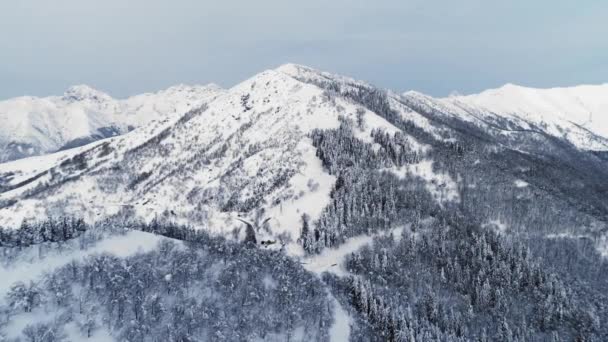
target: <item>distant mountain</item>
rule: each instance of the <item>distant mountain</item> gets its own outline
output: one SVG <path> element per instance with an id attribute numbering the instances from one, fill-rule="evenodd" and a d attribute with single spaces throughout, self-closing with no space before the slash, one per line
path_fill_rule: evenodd
<path id="1" fill-rule="evenodd" d="M 478 113 L 488 113 L 514 120 L 525 122 L 527 128 L 538 128 L 558 137 L 562 137 L 581 148 L 590 149 L 607 150 L 606 139 L 608 135 L 608 84 L 598 85 L 586 85 L 563 88 L 539 89 L 523 87 L 512 84 L 508 84 L 500 88 L 488 90 L 478 94 L 463 96 L 453 96 L 442 100 L 465 110 Z"/>
<path id="2" fill-rule="evenodd" d="M 580 86 L 569 88 L 540 89 L 528 88 L 508 84 L 498 89 L 488 90 L 478 94 L 463 96 L 451 96 L 447 98 L 435 98 L 413 91 L 409 91 L 403 94 L 404 99 L 414 106 L 419 106 L 483 127 L 487 130 L 505 136 L 525 132 L 550 135 L 568 142 L 581 149 L 593 151 L 608 151 L 608 99 L 608 85 Z"/>
<path id="3" fill-rule="evenodd" d="M 52 326 L 69 331 L 75 316 L 85 319 L 77 304 L 82 293 L 98 332 L 122 340 L 141 340 L 150 332 L 159 340 L 312 341 L 515 341 L 606 340 L 608 309 L 608 200 L 608 144 L 599 127 L 601 108 L 593 112 L 591 123 L 580 121 L 576 105 L 569 113 L 537 112 L 530 103 L 518 109 L 505 109 L 508 99 L 487 104 L 475 96 L 438 99 L 414 92 L 397 94 L 360 81 L 298 65 L 288 64 L 260 73 L 227 90 L 206 92 L 190 110 L 167 116 L 122 135 L 59 152 L 0 164 L 0 227 L 0 240 L 11 276 L 19 279 L 17 268 L 47 256 L 47 250 L 69 250 L 78 260 L 43 277 L 40 286 L 4 284 L 8 298 L 22 306 L 4 309 L 14 318 L 4 329 L 12 339 L 20 335 L 17 323 L 32 316 L 18 299 L 35 292 L 55 299 L 55 281 L 77 282 L 63 298 L 38 302 L 38 311 L 65 312 Z M 129 228 L 184 241 L 176 246 L 148 246 L 147 253 L 116 257 L 81 258 L 96 251 L 117 251 L 122 244 L 150 238 Z M 124 296 L 120 288 L 134 288 L 132 295 Z"/>
<path id="4" fill-rule="evenodd" d="M 177 115 L 197 106 L 203 100 L 222 92 L 216 85 L 202 86 L 191 86 L 179 85 L 159 92 L 139 95 L 123 100 L 116 100 L 106 94 L 85 85 L 78 85 L 68 89 L 63 96 L 55 96 L 43 98 L 33 97 L 20 97 L 0 102 L 0 162 L 49 153 L 64 149 L 80 146 L 93 141 L 122 134 L 155 120 L 162 119 L 171 115 Z"/>

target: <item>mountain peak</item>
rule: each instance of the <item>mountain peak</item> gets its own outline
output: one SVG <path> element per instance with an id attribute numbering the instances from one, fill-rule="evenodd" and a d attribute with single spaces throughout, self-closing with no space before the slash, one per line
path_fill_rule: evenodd
<path id="1" fill-rule="evenodd" d="M 105 93 L 95 89 L 87 85 L 81 84 L 69 87 L 65 92 L 63 96 L 64 100 L 73 102 L 86 100 L 103 101 L 111 100 L 112 99 L 109 95 Z"/>
<path id="2" fill-rule="evenodd" d="M 427 95 L 417 91 L 413 90 L 407 90 L 409 91 L 405 91 L 402 95 L 408 97 L 427 97 Z"/>
<path id="3" fill-rule="evenodd" d="M 523 87 L 516 84 L 508 82 L 509 83 L 504 84 L 501 88 L 507 89 L 512 88 L 521 88 Z"/>
<path id="4" fill-rule="evenodd" d="M 499 91 L 517 91 L 525 89 L 529 89 L 529 88 L 512 83 L 507 83 L 502 86 L 496 89 L 492 89 L 492 90 Z"/>
<path id="5" fill-rule="evenodd" d="M 303 82 L 310 83 L 321 84 L 327 82 L 327 81 L 336 82 L 346 86 L 367 87 L 372 87 L 370 84 L 353 78 L 320 70 L 303 65 L 292 63 L 286 63 L 273 70 L 275 71 L 289 76 Z"/>
<path id="6" fill-rule="evenodd" d="M 304 65 L 293 63 L 286 63 L 281 65 L 277 68 L 274 70 L 281 72 L 292 75 L 293 74 L 297 74 L 303 72 L 303 71 L 308 72 L 315 72 L 313 71 L 319 72 L 310 67 Z"/>
<path id="7" fill-rule="evenodd" d="M 115 99 L 103 92 L 86 85 L 77 85 L 69 87 L 62 96 L 37 97 L 29 96 L 0 101 L 0 163 L 16 159 L 54 152 L 60 149 L 71 147 L 97 140 L 112 135 L 126 133 L 132 129 L 146 125 L 151 122 L 179 116 L 222 92 L 216 85 L 198 86 L 179 85 L 159 92 L 135 95 L 125 99 Z"/>

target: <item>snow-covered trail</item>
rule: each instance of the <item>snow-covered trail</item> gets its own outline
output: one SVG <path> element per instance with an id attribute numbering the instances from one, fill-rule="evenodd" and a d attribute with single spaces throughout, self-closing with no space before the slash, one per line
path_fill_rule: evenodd
<path id="1" fill-rule="evenodd" d="M 351 238 L 345 243 L 336 248 L 327 248 L 320 254 L 304 258 L 302 263 L 305 269 L 320 276 L 325 272 L 330 272 L 340 277 L 348 275 L 348 271 L 344 269 L 343 262 L 345 257 L 350 254 L 371 243 L 375 237 L 382 236 L 386 236 L 393 233 L 396 239 L 400 238 L 403 231 L 404 227 L 399 227 L 391 230 L 368 236 L 364 235 Z M 343 308 L 335 297 L 328 291 L 328 295 L 334 306 L 334 322 L 330 330 L 330 342 L 345 342 L 349 340 L 350 332 L 350 327 L 352 320 L 347 311 Z"/>
<path id="2" fill-rule="evenodd" d="M 351 318 L 348 314 L 342 307 L 332 294 L 328 294 L 333 298 L 334 312 L 334 322 L 329 332 L 330 334 L 330 340 L 333 342 L 344 342 L 349 341 L 350 331 Z"/>
<path id="3" fill-rule="evenodd" d="M 350 238 L 343 244 L 336 248 L 326 248 L 319 254 L 304 258 L 302 262 L 305 269 L 309 271 L 320 275 L 325 272 L 329 272 L 340 276 L 344 276 L 348 275 L 348 271 L 344 269 L 343 262 L 345 257 L 354 252 L 371 243 L 375 237 L 386 236 L 392 233 L 396 240 L 400 238 L 403 231 L 404 227 L 399 227 L 391 230 L 372 235 L 363 235 Z"/>

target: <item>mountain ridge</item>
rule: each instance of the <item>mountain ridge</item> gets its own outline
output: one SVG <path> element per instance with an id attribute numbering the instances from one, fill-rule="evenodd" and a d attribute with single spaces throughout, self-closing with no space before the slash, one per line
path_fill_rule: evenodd
<path id="1" fill-rule="evenodd" d="M 0 101 L 0 121 L 6 123 L 0 131 L 0 163 L 29 156 L 44 154 L 83 145 L 93 141 L 125 133 L 134 128 L 178 111 L 182 113 L 195 106 L 196 97 L 214 96 L 222 91 L 220 87 L 214 84 L 190 86 L 179 84 L 154 93 L 146 93 L 116 100 L 106 93 L 83 84 L 69 87 L 62 96 L 50 96 L 46 97 L 24 96 Z M 438 99 L 416 91 L 408 91 L 402 94 L 404 98 L 425 103 L 451 115 L 478 121 L 489 119 L 493 121 L 507 119 L 519 122 L 522 129 L 536 129 L 567 140 L 580 148 L 599 151 L 608 151 L 608 124 L 603 113 L 608 112 L 608 95 L 608 84 L 545 88 L 531 88 L 508 83 L 499 88 L 486 90 L 476 94 L 451 96 Z M 296 78 L 314 80 L 319 83 L 329 78 L 340 83 L 370 87 L 371 85 L 351 78 L 317 70 L 303 65 L 288 63 L 271 70 Z M 484 113 L 481 119 L 479 113 Z"/>
<path id="2" fill-rule="evenodd" d="M 0 198 L 7 203 L 23 196 L 27 198 L 19 205 L 32 204 L 31 210 L 20 210 L 19 214 L 5 215 L 5 219 L 12 216 L 13 224 L 30 215 L 40 215 L 42 201 L 29 193 L 35 188 L 45 189 L 59 180 L 89 174 L 122 180 L 121 191 L 111 194 L 95 185 L 84 195 L 82 189 L 74 193 L 67 191 L 63 196 L 105 196 L 113 205 L 80 212 L 90 218 L 114 214 L 126 203 L 136 203 L 130 209 L 149 220 L 160 211 L 172 212 L 177 217 L 185 218 L 197 212 L 195 221 L 214 222 L 211 226 L 235 226 L 231 210 L 237 208 L 264 208 L 266 215 L 279 217 L 273 224 L 282 229 L 299 225 L 301 207 L 288 215 L 281 214 L 283 206 L 274 205 L 288 198 L 299 205 L 289 207 L 311 206 L 311 219 L 318 219 L 336 179 L 324 171 L 310 137 L 316 130 L 335 130 L 346 124 L 354 126 L 349 129 L 357 141 L 380 149 L 375 132 L 382 131 L 389 135 L 400 134 L 402 150 L 431 159 L 417 161 L 416 169 L 390 171 L 398 175 L 404 172 L 414 172 L 428 181 L 427 187 L 439 197 L 456 199 L 456 180 L 433 170 L 432 144 L 451 145 L 466 137 L 471 128 L 454 129 L 453 122 L 472 124 L 491 139 L 498 139 L 503 148 L 535 154 L 545 148 L 556 149 L 546 137 L 548 133 L 532 129 L 529 133 L 520 121 L 484 121 L 456 106 L 419 93 L 410 93 L 403 96 L 377 89 L 367 83 L 294 64 L 286 64 L 274 69 L 266 70 L 211 98 L 200 107 L 141 128 L 128 134 L 60 154 L 37 162 L 35 158 L 27 162 L 50 167 L 29 168 L 23 163 L 9 163 L 0 168 L 5 178 L 0 186 L 5 189 Z M 411 134 L 395 126 L 399 122 L 411 124 L 420 133 Z M 309 179 L 319 179 L 319 193 L 310 190 Z M 171 203 L 162 200 L 161 193 L 174 193 Z M 78 207 L 96 198 L 71 201 Z M 24 186 L 16 186 L 29 179 L 35 179 Z M 487 127 L 500 127 L 495 133 Z M 206 169 L 205 174 L 200 173 L 199 167 Z M 210 206 L 200 204 L 211 200 Z M 41 172 L 41 178 L 31 178 Z M 85 160 L 82 166 L 76 159 Z M 119 159 L 109 158 L 110 153 Z M 511 130 L 505 134 L 503 127 Z M 432 184 L 438 181 L 442 187 Z"/>
<path id="3" fill-rule="evenodd" d="M 29 156 L 44 154 L 82 145 L 100 139 L 122 134 L 153 121 L 178 112 L 185 112 L 202 99 L 212 96 L 222 91 L 216 85 L 200 86 L 176 86 L 154 93 L 147 93 L 120 100 L 114 99 L 107 94 L 85 85 L 78 85 L 68 88 L 62 96 L 36 97 L 28 96 L 0 101 L 0 120 L 3 124 L 0 129 L 0 163 Z"/>
<path id="4" fill-rule="evenodd" d="M 593 135 L 601 137 L 605 140 L 608 136 L 608 120 L 606 115 L 608 108 L 608 83 L 596 85 L 581 85 L 569 87 L 539 88 L 524 87 L 512 84 L 507 84 L 499 88 L 486 90 L 477 94 L 452 96 L 438 100 L 460 107 L 466 111 L 491 112 L 499 116 L 525 121 L 540 127 L 547 132 L 553 135 L 564 138 L 581 148 L 606 150 L 605 142 L 594 142 Z"/>
<path id="5" fill-rule="evenodd" d="M 108 340 L 143 340 L 150 334 L 166 341 L 181 335 L 184 340 L 405 341 L 516 341 L 605 340 L 608 233 L 608 161 L 592 151 L 576 146 L 577 141 L 522 118 L 454 104 L 418 93 L 397 94 L 363 82 L 301 66 L 290 64 L 257 74 L 218 95 L 203 99 L 193 109 L 154 121 L 129 132 L 65 151 L 0 164 L 0 247 L 13 280 L 0 285 L 9 316 L 8 323 L 0 328 L 14 337 L 48 331 L 67 331 L 70 337 L 106 335 Z M 47 325 L 30 313 L 66 312 Z M 33 301 L 19 300 L 32 292 L 50 300 Z M 135 255 L 115 255 L 117 250 L 134 251 L 139 245 L 145 250 Z M 18 269 L 32 266 L 36 272 L 20 277 Z M 16 327 L 21 319 L 37 324 L 33 327 Z M 583 136 L 599 144 L 602 137 Z M 89 311 L 77 310 L 84 300 Z M 236 315 L 244 319 L 216 319 Z M 200 319 L 194 312 L 210 313 Z M 40 282 L 25 284 L 34 277 Z"/>

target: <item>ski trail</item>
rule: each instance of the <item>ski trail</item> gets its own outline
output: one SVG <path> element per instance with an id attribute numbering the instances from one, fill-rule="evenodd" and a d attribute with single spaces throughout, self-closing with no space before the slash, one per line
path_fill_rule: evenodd
<path id="1" fill-rule="evenodd" d="M 334 307 L 334 322 L 329 331 L 330 335 L 330 342 L 345 342 L 349 340 L 351 319 L 347 312 L 346 312 L 332 294 L 328 294 L 331 296 Z"/>

